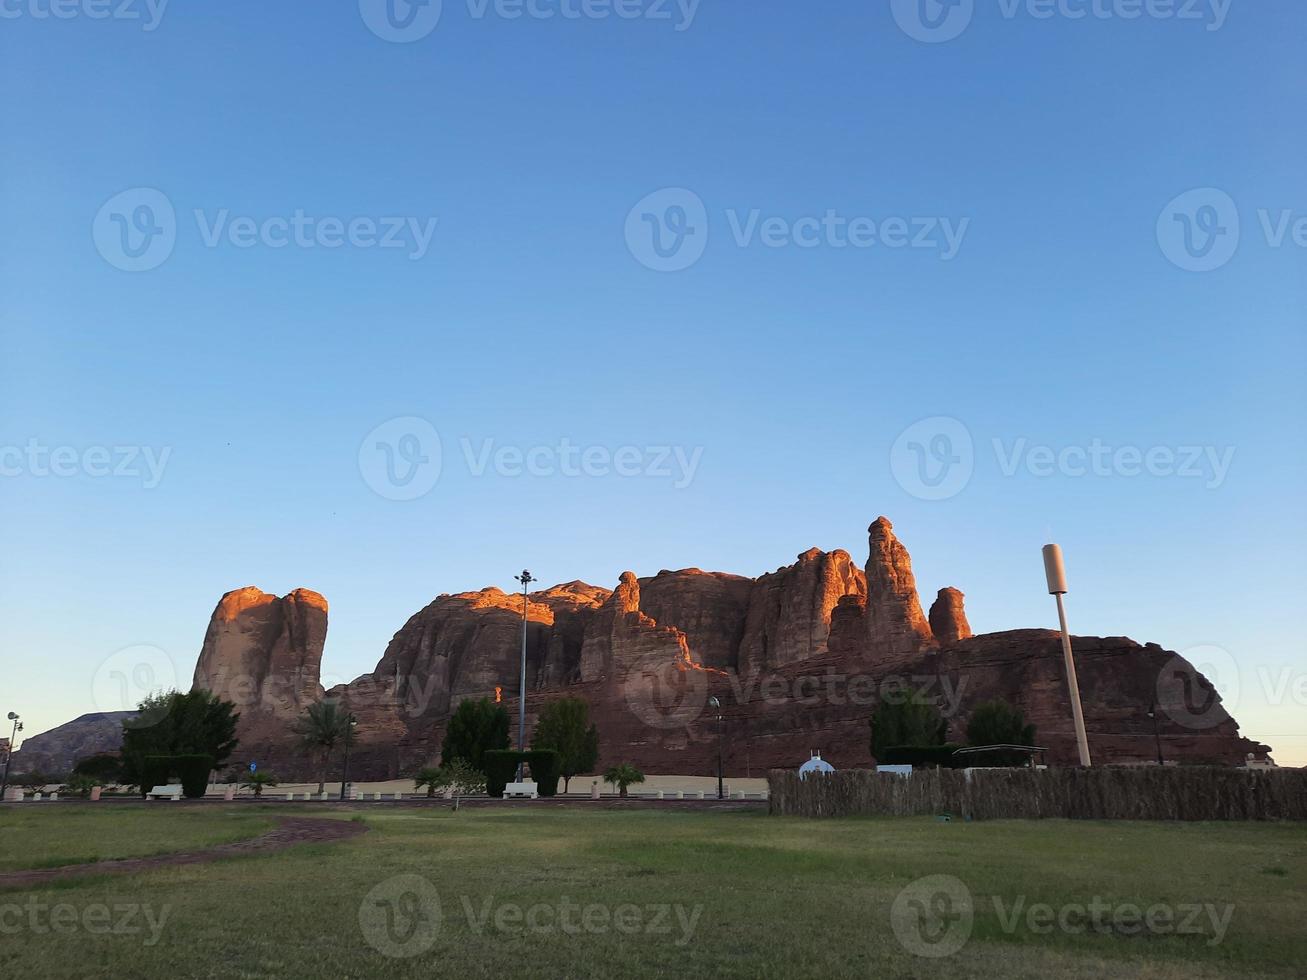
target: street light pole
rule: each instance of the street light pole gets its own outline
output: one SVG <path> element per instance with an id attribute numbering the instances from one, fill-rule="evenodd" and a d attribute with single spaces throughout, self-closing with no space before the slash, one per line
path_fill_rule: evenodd
<path id="1" fill-rule="evenodd" d="M 1150 705 L 1147 715 L 1152 720 L 1155 739 L 1155 743 L 1158 766 L 1164 766 L 1164 762 L 1160 735 L 1156 713 L 1156 703 L 1154 700 Z"/>
<path id="2" fill-rule="evenodd" d="M 3 777 L 0 781 L 0 803 L 4 800 L 6 794 L 11 762 L 15 749 L 17 732 L 22 730 L 22 726 L 19 721 L 19 715 L 11 711 L 7 717 L 14 723 L 5 762 Z"/>
<path id="3" fill-rule="evenodd" d="M 1042 550 L 1049 593 L 1055 595 L 1057 605 L 1068 688 L 1081 766 L 1087 767 L 1092 766 L 1070 638 L 1062 596 L 1068 591 L 1061 548 L 1056 544 L 1047 544 Z"/>
<path id="4" fill-rule="evenodd" d="M 718 799 L 722 801 L 724 797 L 723 780 L 723 757 L 722 753 L 723 733 L 723 719 L 720 701 L 716 696 L 712 696 L 707 703 L 716 713 L 717 727 L 717 765 Z"/>
<path id="5" fill-rule="evenodd" d="M 513 577 L 522 584 L 523 601 L 521 647 L 521 661 L 519 699 L 519 727 L 518 752 L 526 751 L 525 741 L 525 688 L 526 682 L 529 585 L 536 580 L 527 569 L 520 574 Z M 523 764 L 519 761 L 515 781 L 522 782 Z"/>
<path id="6" fill-rule="evenodd" d="M 357 725 L 356 717 L 351 712 L 347 717 L 346 721 L 344 741 L 344 753 L 340 797 L 340 801 L 344 802 L 346 798 L 346 789 L 348 782 L 349 751 L 353 736 L 354 729 Z"/>

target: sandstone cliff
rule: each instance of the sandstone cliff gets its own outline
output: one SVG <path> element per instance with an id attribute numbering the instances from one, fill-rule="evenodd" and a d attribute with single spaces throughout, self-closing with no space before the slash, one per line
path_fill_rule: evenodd
<path id="1" fill-rule="evenodd" d="M 1022 707 L 1054 764 L 1073 764 L 1075 751 L 1057 633 L 1028 629 L 973 637 L 958 589 L 940 589 L 928 619 L 923 615 L 910 557 L 885 517 L 871 524 L 865 573 L 845 551 L 806 551 L 793 563 L 756 579 L 690 568 L 642 578 L 626 571 L 613 591 L 575 581 L 530 594 L 526 608 L 528 643 L 527 726 L 547 700 L 565 693 L 587 698 L 601 733 L 603 762 L 629 761 L 651 772 L 710 772 L 717 747 L 716 713 L 706 707 L 711 696 L 722 704 L 727 771 L 749 774 L 800 762 L 816 747 L 837 766 L 870 764 L 867 720 L 881 698 L 905 685 L 926 690 L 943 708 L 957 737 L 975 705 L 998 696 Z M 357 778 L 392 778 L 436 758 L 448 714 L 466 696 L 498 699 L 516 720 L 523 596 L 491 589 L 436 598 L 395 633 L 373 672 L 324 693 L 344 701 L 359 719 L 359 743 L 351 757 Z M 289 775 L 305 768 L 287 725 L 322 692 L 317 677 L 326 625 L 326 601 L 303 589 L 282 599 L 248 588 L 224 596 L 208 629 L 195 682 L 227 696 L 255 688 L 264 696 L 242 709 L 240 753 Z M 1270 750 L 1243 738 L 1206 681 L 1195 672 L 1190 684 L 1211 707 L 1198 726 L 1158 687 L 1162 676 L 1184 661 L 1159 647 L 1120 638 L 1081 637 L 1074 640 L 1090 744 L 1097 763 L 1150 761 L 1156 756 L 1147 706 L 1157 699 L 1164 750 L 1174 760 L 1235 763 Z"/>

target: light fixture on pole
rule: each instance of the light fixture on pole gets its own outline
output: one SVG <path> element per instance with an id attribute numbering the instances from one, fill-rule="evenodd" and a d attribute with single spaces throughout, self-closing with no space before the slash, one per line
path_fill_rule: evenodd
<path id="1" fill-rule="evenodd" d="M 521 649 L 521 664 L 519 698 L 519 729 L 518 748 L 519 752 L 525 752 L 525 688 L 526 682 L 529 585 L 538 580 L 532 576 L 528 569 L 513 577 L 522 584 L 523 603 Z M 523 775 L 523 764 L 519 761 L 516 773 L 516 781 L 521 783 Z"/>
<path id="2" fill-rule="evenodd" d="M 1063 596 L 1067 591 L 1066 575 L 1060 546 L 1056 544 L 1046 544 L 1042 551 L 1049 593 L 1056 597 L 1067 681 L 1081 766 L 1090 767 L 1091 761 L 1070 638 L 1064 606 Z"/>
<path id="3" fill-rule="evenodd" d="M 344 733 L 344 754 L 340 798 L 342 802 L 346 800 L 346 790 L 348 782 L 349 749 L 353 739 L 353 733 L 358 723 L 356 717 L 351 713 L 347 715 Z"/>
<path id="4" fill-rule="evenodd" d="M 717 696 L 710 696 L 706 705 L 716 713 L 717 727 L 717 764 L 718 800 L 724 799 L 722 741 L 723 743 L 723 717 L 721 711 L 721 704 Z"/>
<path id="5" fill-rule="evenodd" d="M 19 720 L 19 715 L 11 710 L 6 717 L 13 722 L 13 726 L 8 751 L 6 755 L 3 777 L 0 781 L 0 803 L 4 800 L 6 794 L 11 762 L 16 746 L 16 737 L 18 732 L 22 731 L 23 727 Z"/>

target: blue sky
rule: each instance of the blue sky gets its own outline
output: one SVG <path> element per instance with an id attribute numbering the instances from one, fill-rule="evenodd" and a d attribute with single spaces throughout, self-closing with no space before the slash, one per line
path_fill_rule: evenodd
<path id="1" fill-rule="evenodd" d="M 332 604 L 325 672 L 346 679 L 372 668 L 394 630 L 437 593 L 501 585 L 525 565 L 547 582 L 692 566 L 759 575 L 814 545 L 866 557 L 866 524 L 885 513 L 912 552 L 925 601 L 946 584 L 963 589 L 977 631 L 1054 624 L 1038 551 L 1051 534 L 1068 550 L 1072 629 L 1207 650 L 1243 732 L 1273 743 L 1279 762 L 1307 764 L 1307 663 L 1301 639 L 1304 449 L 1303 45 L 1307 13 L 1298 2 L 1178 5 L 1194 17 L 1130 16 L 1125 0 L 926 5 L 956 37 L 931 36 L 911 4 L 626 1 L 624 19 L 556 0 L 514 19 L 511 3 L 446 2 L 431 33 L 396 44 L 377 5 L 129 4 L 138 19 L 93 18 L 94 0 L 53 19 L 44 0 L 20 0 L 0 25 L 0 209 L 0 712 L 21 711 L 29 735 L 105 705 L 105 668 L 123 649 L 156 646 L 187 682 L 213 605 L 230 588 L 318 589 Z"/>

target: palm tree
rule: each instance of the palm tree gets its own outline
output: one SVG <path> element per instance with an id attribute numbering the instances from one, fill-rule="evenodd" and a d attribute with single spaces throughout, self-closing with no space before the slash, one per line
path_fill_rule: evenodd
<path id="1" fill-rule="evenodd" d="M 415 790 L 425 786 L 428 790 L 427 794 L 428 798 L 433 798 L 438 790 L 446 788 L 449 784 L 449 774 L 442 768 L 425 767 L 417 772 L 414 781 Z"/>
<path id="2" fill-rule="evenodd" d="M 263 771 L 258 771 L 249 774 L 243 779 L 241 785 L 252 789 L 255 797 L 261 797 L 264 787 L 276 787 L 280 783 L 276 775 Z"/>
<path id="3" fill-rule="evenodd" d="M 345 742 L 351 734 L 350 715 L 335 699 L 325 699 L 309 706 L 303 715 L 292 724 L 292 729 L 300 738 L 301 745 L 319 758 L 320 765 L 318 795 L 325 793 L 325 785 L 330 757 L 336 746 Z"/>
<path id="4" fill-rule="evenodd" d="M 644 774 L 630 764 L 623 763 L 607 770 L 604 776 L 604 781 L 619 786 L 619 797 L 627 798 L 629 785 L 646 782 Z"/>

